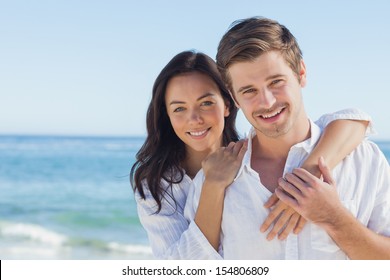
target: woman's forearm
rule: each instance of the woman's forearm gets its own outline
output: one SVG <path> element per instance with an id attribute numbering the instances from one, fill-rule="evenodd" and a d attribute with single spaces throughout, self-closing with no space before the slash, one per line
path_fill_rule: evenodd
<path id="1" fill-rule="evenodd" d="M 207 179 L 203 185 L 202 192 L 200 197 L 199 204 L 195 217 L 195 222 L 199 228 L 206 238 L 216 251 L 218 251 L 220 240 L 221 223 L 222 217 L 224 197 L 225 188 L 216 186 L 207 182 Z"/>
<path id="2" fill-rule="evenodd" d="M 348 120 L 340 119 L 332 122 L 326 127 L 319 141 L 314 149 L 302 165 L 302 167 L 314 175 L 320 178 L 321 174 L 318 165 L 318 159 L 323 156 L 328 166 L 332 169 L 339 163 L 359 145 L 364 138 L 367 127 L 369 123 L 368 121 L 358 120 Z"/>

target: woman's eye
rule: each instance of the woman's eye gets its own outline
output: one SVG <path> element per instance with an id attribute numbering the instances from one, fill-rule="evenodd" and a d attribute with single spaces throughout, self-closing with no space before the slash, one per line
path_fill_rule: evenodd
<path id="1" fill-rule="evenodd" d="M 177 107 L 179 108 L 175 108 L 173 112 L 180 112 L 185 110 L 185 108 L 183 107 Z"/>
<path id="2" fill-rule="evenodd" d="M 204 103 L 203 101 L 201 105 L 206 106 L 210 106 L 214 103 L 210 101 L 204 101 Z"/>

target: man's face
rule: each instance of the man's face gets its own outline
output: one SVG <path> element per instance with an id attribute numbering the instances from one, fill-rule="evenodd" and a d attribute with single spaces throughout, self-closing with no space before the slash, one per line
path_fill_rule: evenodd
<path id="1" fill-rule="evenodd" d="M 235 63 L 228 69 L 231 78 L 234 98 L 237 104 L 242 110 L 249 122 L 261 133 L 268 137 L 276 138 L 289 132 L 297 122 L 297 120 L 307 121 L 303 108 L 301 89 L 306 83 L 306 70 L 303 61 L 301 63 L 300 80 L 287 64 L 281 54 L 275 51 L 271 51 L 263 54 L 253 61 Z"/>

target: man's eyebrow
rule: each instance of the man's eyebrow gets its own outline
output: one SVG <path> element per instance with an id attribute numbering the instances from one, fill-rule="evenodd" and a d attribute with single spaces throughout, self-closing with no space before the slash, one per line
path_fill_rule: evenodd
<path id="1" fill-rule="evenodd" d="M 286 75 L 279 74 L 276 74 L 269 76 L 264 80 L 267 81 L 272 80 L 276 78 L 286 77 L 284 76 Z M 253 87 L 253 85 L 249 85 L 241 87 L 240 87 L 237 92 L 238 93 L 242 92 L 248 89 Z"/>
<path id="2" fill-rule="evenodd" d="M 198 98 L 197 97 L 197 101 L 198 101 L 207 97 L 214 96 L 216 95 L 213 93 L 206 93 L 203 95 Z M 169 103 L 170 107 L 171 105 L 180 104 L 185 104 L 185 102 L 183 101 L 174 100 Z"/>
<path id="3" fill-rule="evenodd" d="M 272 75 L 266 78 L 266 81 L 271 80 L 277 78 L 285 77 L 285 75 L 281 74 L 274 74 L 276 75 Z"/>

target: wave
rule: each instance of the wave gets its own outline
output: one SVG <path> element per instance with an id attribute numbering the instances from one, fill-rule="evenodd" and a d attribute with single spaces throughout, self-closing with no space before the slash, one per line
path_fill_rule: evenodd
<path id="1" fill-rule="evenodd" d="M 0 224 L 0 236 L 7 238 L 11 238 L 15 239 L 15 238 L 34 241 L 53 246 L 61 246 L 67 241 L 67 237 L 63 235 L 47 229 L 42 227 L 38 225 L 22 223 L 14 223 L 1 221 Z"/>
<path id="2" fill-rule="evenodd" d="M 0 259 L 45 259 L 49 258 L 64 259 L 148 259 L 152 258 L 152 252 L 150 247 L 142 244 L 130 244 L 114 242 L 109 242 L 102 240 L 83 238 L 85 237 L 73 237 L 62 234 L 35 224 L 0 221 Z"/>

